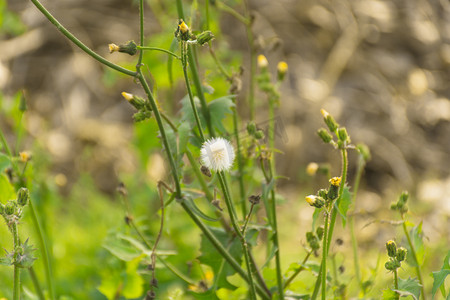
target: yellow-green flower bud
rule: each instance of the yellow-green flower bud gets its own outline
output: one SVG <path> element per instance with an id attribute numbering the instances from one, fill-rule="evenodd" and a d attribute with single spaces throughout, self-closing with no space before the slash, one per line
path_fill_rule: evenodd
<path id="1" fill-rule="evenodd" d="M 175 36 L 176 36 L 178 40 L 187 41 L 190 39 L 191 35 L 190 30 L 188 26 L 184 21 L 183 19 L 180 19 L 178 25 L 177 29 L 175 32 Z"/>
<path id="2" fill-rule="evenodd" d="M 32 157 L 31 153 L 27 151 L 22 151 L 24 152 L 19 152 L 19 156 L 21 161 L 26 163 L 26 162 L 30 161 Z"/>
<path id="3" fill-rule="evenodd" d="M 129 93 L 123 92 L 122 91 L 122 96 L 132 105 L 137 109 L 140 110 L 146 107 L 146 103 L 144 99 L 140 97 Z"/>
<path id="4" fill-rule="evenodd" d="M 316 230 L 316 233 L 320 241 L 321 240 L 322 240 L 324 232 L 324 226 L 323 225 L 319 226 Z"/>
<path id="5" fill-rule="evenodd" d="M 324 199 L 328 199 L 328 191 L 325 189 L 320 189 L 317 193 L 318 196 Z"/>
<path id="6" fill-rule="evenodd" d="M 395 241 L 391 240 L 386 243 L 386 247 L 388 254 L 388 256 L 393 258 L 396 257 L 397 253 L 397 247 Z"/>
<path id="7" fill-rule="evenodd" d="M 268 67 L 268 62 L 267 58 L 264 55 L 260 54 L 262 55 L 258 55 L 257 60 L 257 64 L 260 69 L 267 69 Z"/>
<path id="8" fill-rule="evenodd" d="M 119 45 L 119 49 L 118 51 L 122 53 L 126 53 L 132 56 L 133 54 L 134 56 L 137 52 L 137 46 L 135 42 L 133 41 L 129 41 L 125 44 L 123 44 Z"/>
<path id="9" fill-rule="evenodd" d="M 16 210 L 16 202 L 12 200 L 9 200 L 4 207 L 4 214 L 9 216 L 15 214 Z"/>
<path id="10" fill-rule="evenodd" d="M 365 162 L 369 161 L 371 159 L 371 155 L 370 150 L 368 146 L 362 143 L 359 143 L 356 148 L 361 155 Z"/>
<path id="11" fill-rule="evenodd" d="M 283 81 L 287 72 L 288 68 L 288 64 L 286 62 L 282 61 L 280 61 L 277 66 L 277 75 L 278 81 Z"/>
<path id="12" fill-rule="evenodd" d="M 385 263 L 385 268 L 390 271 L 393 271 L 400 267 L 400 263 L 398 261 L 394 260 L 391 260 Z"/>
<path id="13" fill-rule="evenodd" d="M 110 53 L 117 52 L 119 51 L 119 46 L 113 43 L 112 43 L 108 45 Z"/>
<path id="14" fill-rule="evenodd" d="M 335 132 L 339 126 L 339 125 L 334 119 L 326 110 L 322 109 L 321 108 L 321 112 L 323 116 L 324 120 L 324 121 L 328 127 L 331 132 Z"/>
<path id="15" fill-rule="evenodd" d="M 263 139 L 265 136 L 263 131 L 261 130 L 257 130 L 254 135 L 254 137 L 258 140 Z"/>
<path id="16" fill-rule="evenodd" d="M 205 45 L 204 44 L 209 42 L 210 41 L 214 38 L 214 36 L 211 31 L 205 31 L 197 35 L 197 43 L 201 45 Z"/>
<path id="17" fill-rule="evenodd" d="M 341 182 L 341 178 L 339 177 L 334 177 L 329 180 L 330 184 L 327 195 L 329 200 L 333 200 L 337 198 L 338 196 L 339 187 Z"/>
<path id="18" fill-rule="evenodd" d="M 309 205 L 319 208 L 322 208 L 324 206 L 325 202 L 326 201 L 322 198 L 318 196 L 312 195 L 310 195 L 305 197 L 306 203 L 307 201 Z"/>
<path id="19" fill-rule="evenodd" d="M 254 135 L 257 129 L 256 124 L 254 122 L 251 122 L 247 123 L 247 131 L 250 135 Z"/>
<path id="20" fill-rule="evenodd" d="M 396 257 L 399 262 L 404 261 L 406 258 L 407 253 L 407 249 L 404 248 L 404 247 L 400 247 L 397 249 L 397 253 Z"/>
<path id="21" fill-rule="evenodd" d="M 347 131 L 345 127 L 343 127 L 338 129 L 338 137 L 340 141 L 349 143 L 350 141 Z"/>
<path id="22" fill-rule="evenodd" d="M 27 188 L 21 187 L 23 188 L 20 188 L 17 194 L 17 203 L 22 206 L 28 205 L 27 204 L 30 198 L 29 190 Z"/>
<path id="23" fill-rule="evenodd" d="M 25 94 L 25 91 L 22 91 L 20 99 L 19 108 L 19 109 L 21 112 L 25 112 L 27 110 L 27 106 Z"/>
<path id="24" fill-rule="evenodd" d="M 332 141 L 332 137 L 325 128 L 320 128 L 317 132 L 318 136 L 322 139 L 324 143 L 330 143 Z"/>
<path id="25" fill-rule="evenodd" d="M 306 238 L 308 243 L 313 251 L 318 250 L 320 247 L 318 239 L 314 234 L 313 232 L 307 232 L 306 234 Z"/>

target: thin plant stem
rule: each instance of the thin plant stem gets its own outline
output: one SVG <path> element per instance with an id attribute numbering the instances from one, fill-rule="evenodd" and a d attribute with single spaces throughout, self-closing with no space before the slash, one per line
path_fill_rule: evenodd
<path id="1" fill-rule="evenodd" d="M 397 269 L 394 269 L 393 274 L 394 272 L 394 285 L 396 290 L 398 290 L 399 286 L 398 285 L 398 278 Z M 396 292 L 395 291 L 396 295 L 396 299 L 399 299 L 399 294 Z"/>
<path id="2" fill-rule="evenodd" d="M 38 279 L 35 272 L 33 267 L 29 267 L 31 268 L 28 268 L 29 274 L 34 286 L 35 290 L 36 293 L 39 299 L 40 300 L 45 300 L 45 297 L 41 287 Z"/>
<path id="3" fill-rule="evenodd" d="M 358 246 L 354 228 L 354 218 L 355 216 L 354 213 L 349 216 L 349 223 L 353 253 L 353 257 L 355 273 L 358 284 L 357 292 L 359 295 L 359 289 L 363 288 L 360 272 L 359 258 L 358 251 Z M 360 180 L 361 179 L 365 164 L 364 158 L 360 156 L 359 160 L 358 167 L 355 177 L 353 192 L 353 197 L 352 201 L 354 208 L 355 212 L 357 193 L 359 188 Z"/>
<path id="4" fill-rule="evenodd" d="M 21 285 L 20 280 L 20 269 L 17 263 L 17 256 L 18 256 L 17 252 L 20 246 L 19 235 L 16 221 L 13 221 L 12 226 L 12 230 L 14 246 L 14 267 L 13 296 L 13 300 L 19 300 L 20 298 Z"/>
<path id="5" fill-rule="evenodd" d="M 322 300 L 326 300 L 326 286 L 327 262 L 328 250 L 327 252 L 328 246 L 328 235 L 329 217 L 329 213 L 326 209 L 325 213 L 324 232 L 323 239 L 322 264 L 321 262 L 322 272 L 321 281 L 322 291 L 321 296 L 322 294 Z"/>
<path id="6" fill-rule="evenodd" d="M 140 41 L 140 47 L 143 47 L 144 45 L 144 5 L 143 0 L 139 0 L 139 15 Z M 140 51 L 138 59 L 137 65 L 141 65 L 143 58 L 143 51 Z"/>
<path id="7" fill-rule="evenodd" d="M 208 187 L 206 181 L 205 181 L 201 172 L 197 166 L 197 164 L 192 154 L 189 150 L 186 150 L 186 155 L 188 159 L 197 178 L 202 188 L 205 193 L 206 198 L 210 201 L 211 201 L 215 198 L 214 197 L 212 193 Z"/>
<path id="8" fill-rule="evenodd" d="M 55 294 L 53 286 L 53 280 L 51 262 L 50 260 L 48 248 L 44 237 L 42 231 L 40 224 L 38 220 L 36 210 L 35 212 L 34 206 L 31 199 L 28 204 L 30 210 L 33 223 L 33 227 L 34 227 L 37 233 L 38 239 L 40 245 L 40 249 L 42 254 L 42 259 L 44 264 L 45 274 L 49 292 L 50 299 L 55 299 Z"/>
<path id="9" fill-rule="evenodd" d="M 236 109 L 236 107 L 234 107 L 232 111 L 233 111 L 233 120 L 234 132 L 236 143 L 237 151 L 236 155 L 238 168 L 238 177 L 239 185 L 240 199 L 242 214 L 245 217 L 247 214 L 246 196 L 245 191 L 244 178 L 244 164 L 242 155 L 241 150 L 241 145 L 238 128 L 239 124 L 238 121 L 238 117 Z"/>
<path id="10" fill-rule="evenodd" d="M 252 30 L 252 23 L 250 20 L 250 13 L 248 0 L 244 0 L 245 4 L 245 15 L 248 21 L 246 25 L 246 29 L 247 37 L 250 53 L 250 65 L 249 82 L 250 80 L 249 87 L 249 99 L 250 117 L 250 121 L 253 121 L 255 118 L 255 100 L 254 102 L 255 94 L 255 83 L 256 77 L 255 79 L 256 69 L 256 51 L 254 43 L 254 38 Z"/>
<path id="11" fill-rule="evenodd" d="M 156 47 L 151 47 L 141 46 L 136 47 L 141 50 L 148 51 L 152 50 L 155 51 L 160 51 L 168 54 L 171 55 L 177 59 L 182 59 L 179 56 L 172 52 L 168 50 L 162 48 Z"/>
<path id="12" fill-rule="evenodd" d="M 244 224 L 242 228 L 242 235 L 245 236 L 247 227 L 248 225 L 248 223 L 251 217 L 252 212 L 253 212 L 254 205 L 253 202 L 251 206 L 248 214 L 245 218 Z"/>
<path id="13" fill-rule="evenodd" d="M 46 8 L 37 0 L 30 0 L 47 18 L 60 32 L 76 45 L 82 50 L 89 55 L 101 63 L 117 71 L 130 76 L 136 76 L 136 72 L 130 70 L 122 67 L 111 62 L 101 56 L 92 50 L 80 41 L 54 18 Z"/>
<path id="14" fill-rule="evenodd" d="M 286 280 L 284 284 L 284 288 L 285 290 L 289 287 L 290 283 L 294 280 L 299 273 L 305 269 L 304 266 L 307 261 L 312 253 L 313 253 L 313 251 L 309 251 L 300 265 L 300 267 Z"/>
<path id="15" fill-rule="evenodd" d="M 187 42 L 182 41 L 181 47 L 182 55 L 182 64 L 183 72 L 190 102 L 193 112 L 197 125 L 200 135 L 202 142 L 206 141 L 205 140 L 205 135 L 204 135 L 201 123 L 194 100 L 194 96 L 193 96 L 191 88 L 187 71 L 187 52 L 189 48 L 189 45 L 185 43 Z"/>
<path id="16" fill-rule="evenodd" d="M 235 17 L 238 21 L 242 22 L 243 24 L 247 26 L 247 25 L 249 22 L 249 21 L 246 17 L 242 15 L 233 8 L 229 6 L 222 1 L 217 1 L 218 7 L 220 9 L 230 14 Z"/>
<path id="17" fill-rule="evenodd" d="M 413 244 L 409 233 L 406 226 L 406 221 L 404 217 L 404 214 L 402 214 L 402 218 L 403 222 L 402 225 L 404 233 L 406 237 L 411 250 L 411 253 L 414 258 L 414 260 L 416 264 L 416 271 L 418 278 L 419 282 L 421 285 L 421 294 L 423 299 L 426 300 L 423 281 L 419 262 L 417 256 L 415 248 Z"/>
<path id="18" fill-rule="evenodd" d="M 240 230 L 236 219 L 236 215 L 230 195 L 223 171 L 217 173 L 219 180 L 221 186 L 223 191 L 226 205 L 229 212 L 231 223 L 233 227 L 241 242 L 247 267 L 247 272 L 249 280 L 248 282 L 250 289 L 250 295 L 252 300 L 256 300 L 256 293 L 255 284 L 253 280 L 252 270 L 249 255 L 249 251 L 247 243 L 243 234 Z"/>
<path id="19" fill-rule="evenodd" d="M 220 62 L 217 57 L 214 50 L 213 51 L 211 42 L 208 42 L 209 51 L 211 55 L 212 56 L 214 61 L 219 69 L 219 70 L 225 78 L 229 81 L 231 81 L 231 77 Z"/>

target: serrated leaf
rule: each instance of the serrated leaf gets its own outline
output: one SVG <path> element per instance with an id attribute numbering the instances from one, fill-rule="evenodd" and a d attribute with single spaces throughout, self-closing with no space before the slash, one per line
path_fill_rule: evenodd
<path id="1" fill-rule="evenodd" d="M 347 214 L 349 207 L 351 203 L 351 193 L 349 190 L 348 186 L 345 186 L 342 195 L 338 200 L 336 204 L 336 207 L 338 211 L 342 218 L 342 223 L 343 227 L 345 227 L 347 218 Z"/>
<path id="2" fill-rule="evenodd" d="M 413 279 L 409 278 L 405 280 L 406 279 L 403 279 L 399 278 L 399 287 L 398 291 L 401 296 L 405 295 L 406 296 L 412 296 L 415 300 L 419 299 L 421 290 L 421 286 L 417 279 Z"/>
<path id="3" fill-rule="evenodd" d="M 444 285 L 446 277 L 450 274 L 450 252 L 449 250 L 444 260 L 444 263 L 440 271 L 435 272 L 431 272 L 434 280 L 432 290 L 432 296 L 434 297 L 438 289 L 444 287 L 444 291 L 445 291 L 445 287 Z"/>
<path id="4" fill-rule="evenodd" d="M 223 257 L 219 254 L 215 248 L 206 237 L 202 235 L 200 248 L 201 254 L 199 258 L 200 263 L 210 266 L 214 274 L 215 285 L 219 287 L 230 289 L 234 289 L 237 288 L 233 286 L 226 280 L 226 276 L 230 276 L 236 273 L 234 269 L 224 261 Z M 231 256 L 235 259 L 238 264 L 242 264 L 242 249 L 241 244 L 237 238 L 231 239 L 225 231 L 221 228 L 209 227 L 210 230 L 215 236 L 225 249 L 227 249 Z"/>
<path id="5" fill-rule="evenodd" d="M 225 134 L 226 130 L 223 125 L 223 120 L 226 116 L 226 114 L 231 114 L 232 112 L 231 108 L 235 106 L 233 101 L 234 95 L 230 95 L 222 97 L 212 100 L 208 105 L 212 124 L 217 130 L 223 134 Z"/>
<path id="6" fill-rule="evenodd" d="M 16 197 L 15 191 L 13 186 L 10 182 L 5 174 L 0 174 L 0 203 L 7 204 L 5 203 L 9 200 L 17 198 Z"/>
<path id="7" fill-rule="evenodd" d="M 409 244 L 406 245 L 407 251 L 408 249 L 406 261 L 410 266 L 416 267 L 423 264 L 424 256 L 424 249 L 422 229 L 422 221 L 421 223 L 411 229 L 409 233 L 411 238 L 411 241 L 414 247 L 416 253 L 417 261 L 416 260 L 410 247 Z"/>

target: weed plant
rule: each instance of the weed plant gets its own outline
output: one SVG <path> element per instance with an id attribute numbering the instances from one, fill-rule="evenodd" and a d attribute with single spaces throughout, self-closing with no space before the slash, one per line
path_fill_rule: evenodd
<path id="1" fill-rule="evenodd" d="M 377 267 L 371 271 L 361 263 L 353 211 L 361 178 L 366 164 L 370 159 L 370 151 L 364 144 L 353 145 L 349 133 L 326 110 L 321 110 L 324 126 L 317 131 L 318 138 L 341 155 L 341 167 L 338 172 L 331 170 L 328 164 L 310 164 L 306 170 L 311 176 L 321 171 L 327 178 L 326 184 L 315 193 L 304 198 L 313 209 L 311 230 L 306 233 L 304 249 L 298 251 L 298 262 L 284 261 L 279 228 L 279 207 L 287 204 L 280 201 L 277 184 L 282 176 L 277 174 L 276 161 L 278 152 L 275 141 L 280 128 L 276 116 L 282 101 L 280 86 L 288 74 L 288 66 L 284 61 L 277 62 L 277 74 L 272 74 L 269 61 L 255 47 L 252 29 L 253 18 L 247 2 L 230 5 L 223 1 L 194 2 L 190 9 L 191 15 L 185 14 L 186 3 L 175 1 L 178 15 L 173 17 L 173 36 L 169 49 L 155 44 L 145 36 L 144 18 L 145 2 L 138 0 L 139 41 L 116 42 L 107 45 L 111 55 L 130 55 L 135 57 L 134 66 L 123 67 L 94 52 L 60 23 L 38 0 L 29 0 L 66 38 L 104 66 L 124 75 L 142 91 L 132 93 L 126 90 L 121 95 L 136 111 L 133 118 L 142 135 L 160 138 L 158 145 L 168 164 L 169 176 L 156 182 L 156 190 L 140 192 L 132 178 L 117 187 L 124 209 L 110 214 L 113 219 L 122 213 L 124 222 L 117 231 L 111 230 L 103 236 L 107 257 L 101 258 L 105 265 L 96 265 L 94 257 L 88 258 L 98 270 L 97 292 L 81 291 L 79 295 L 70 290 L 70 278 L 63 279 L 56 276 L 52 263 L 55 252 L 48 231 L 41 226 L 48 210 L 34 208 L 36 201 L 43 197 L 43 183 L 29 166 L 33 161 L 29 152 L 22 151 L 20 120 L 16 129 L 16 147 L 12 149 L 1 129 L 0 134 L 2 145 L 0 156 L 0 211 L 13 244 L 1 243 L 7 250 L 0 263 L 13 280 L 0 279 L 0 296 L 11 299 L 222 299 L 398 299 L 405 296 L 414 299 L 450 298 L 444 282 L 450 271 L 448 251 L 441 269 L 432 273 L 433 286 L 425 286 L 424 275 L 431 271 L 424 265 L 425 247 L 421 223 L 416 226 L 407 220 L 409 194 L 405 191 L 390 208 L 399 213 L 400 220 L 390 222 L 403 228 L 405 244 L 400 236 L 386 242 L 385 270 Z M 212 16 L 228 12 L 245 26 L 249 47 L 250 69 L 244 72 L 227 67 L 214 49 L 215 37 L 221 32 L 214 32 Z M 187 95 L 181 100 L 181 116 L 171 116 L 155 96 L 155 91 L 146 70 L 157 66 L 145 63 L 157 52 L 166 54 L 169 79 L 173 82 L 173 71 L 182 74 Z M 353 266 L 338 266 L 335 251 L 330 251 L 338 218 L 342 221 L 351 239 Z M 210 58 L 228 87 L 228 91 L 212 101 L 199 70 L 202 61 Z M 249 84 L 244 100 L 249 110 L 248 119 L 237 111 L 237 95 L 241 92 L 243 76 L 247 76 Z M 349 150 L 357 152 L 355 179 L 348 176 Z M 19 121 L 26 113 L 26 96 L 18 92 Z M 267 107 L 268 123 L 264 129 L 256 121 L 257 111 L 265 111 Z M 403 261 L 409 264 L 407 279 L 399 276 Z M 21 227 L 31 227 L 34 232 L 31 239 L 22 234 Z M 186 239 L 195 240 L 200 249 L 184 245 Z M 144 205 L 154 210 L 149 217 L 141 212 Z M 29 218 L 21 222 L 24 210 L 29 210 Z M 108 218 L 105 213 L 98 216 L 94 223 Z M 255 99 L 257 88 L 265 99 Z M 35 270 L 36 258 L 40 264 L 38 275 Z M 340 277 L 345 269 L 353 275 Z M 186 229 L 194 223 L 197 230 Z M 377 273 L 383 274 L 384 279 L 378 279 Z M 245 127 L 245 139 L 240 130 Z M 143 127 L 139 124 L 154 124 Z"/>

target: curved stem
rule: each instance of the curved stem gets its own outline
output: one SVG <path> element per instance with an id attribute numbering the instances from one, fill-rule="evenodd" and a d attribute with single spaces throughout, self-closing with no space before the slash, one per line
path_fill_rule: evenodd
<path id="1" fill-rule="evenodd" d="M 234 132 L 236 143 L 237 153 L 236 153 L 238 169 L 238 177 L 239 185 L 240 199 L 242 214 L 245 217 L 247 214 L 246 196 L 245 191 L 244 180 L 243 175 L 244 177 L 244 164 L 242 155 L 241 150 L 241 146 L 239 134 L 238 121 L 238 117 L 236 109 L 236 107 L 234 107 L 232 111 L 233 111 L 233 120 Z"/>
<path id="2" fill-rule="evenodd" d="M 413 244 L 409 233 L 406 226 L 406 222 L 403 213 L 402 215 L 402 219 L 403 221 L 402 226 L 409 245 L 411 250 L 411 254 L 413 255 L 415 263 L 416 263 L 416 271 L 418 278 L 419 282 L 421 285 L 421 294 L 423 299 L 425 300 L 426 298 L 425 294 L 423 281 L 419 262 L 417 256 L 415 248 Z"/>
<path id="3" fill-rule="evenodd" d="M 284 286 L 285 291 L 289 286 L 290 284 L 295 278 L 299 273 L 305 269 L 304 266 L 307 261 L 312 253 L 313 253 L 313 251 L 309 251 L 302 262 L 299 268 L 285 281 Z"/>
<path id="4" fill-rule="evenodd" d="M 117 71 L 130 76 L 134 76 L 137 74 L 132 71 L 115 64 L 109 61 L 98 54 L 85 45 L 57 21 L 43 5 L 37 0 L 30 0 L 47 18 L 60 32 L 76 45 L 82 50 L 89 55 L 101 63 Z"/>
<path id="5" fill-rule="evenodd" d="M 160 51 L 168 54 L 171 55 L 177 59 L 182 59 L 179 56 L 172 52 L 168 50 L 162 48 L 156 47 L 151 47 L 141 46 L 136 47 L 141 50 L 149 50 Z"/>
<path id="6" fill-rule="evenodd" d="M 323 238 L 322 261 L 321 265 L 322 273 L 321 279 L 322 291 L 322 300 L 326 300 L 326 283 L 327 271 L 327 267 L 326 262 L 327 264 L 328 248 L 327 242 L 328 238 L 328 233 L 329 217 L 329 213 L 327 210 L 325 213 L 324 233 Z"/>

